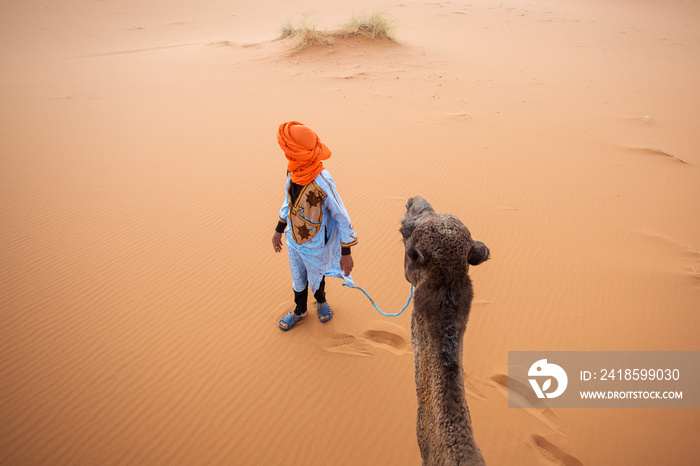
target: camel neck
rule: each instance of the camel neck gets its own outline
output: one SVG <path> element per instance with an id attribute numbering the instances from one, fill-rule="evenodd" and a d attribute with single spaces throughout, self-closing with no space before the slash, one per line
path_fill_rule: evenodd
<path id="1" fill-rule="evenodd" d="M 471 300 L 447 298 L 435 300 L 435 294 L 430 301 L 423 300 L 421 294 L 417 288 L 412 323 L 413 342 L 415 357 L 419 425 L 418 430 L 419 442 L 424 457 L 436 459 L 435 463 L 451 460 L 458 464 L 478 464 L 483 458 L 474 440 L 470 416 L 466 401 L 464 385 L 464 374 L 462 362 L 463 348 L 463 339 Z"/>

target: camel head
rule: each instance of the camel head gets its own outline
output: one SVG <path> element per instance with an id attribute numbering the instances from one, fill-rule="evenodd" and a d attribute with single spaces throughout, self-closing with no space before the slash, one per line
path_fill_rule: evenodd
<path id="1" fill-rule="evenodd" d="M 473 240 L 467 227 L 457 218 L 451 215 L 435 212 L 431 205 L 421 197 L 417 196 L 409 199 L 401 223 L 401 231 L 405 247 L 404 267 L 406 279 L 415 286 L 429 277 L 455 277 L 467 274 L 469 265 L 478 265 L 489 258 L 489 250 L 483 242 Z"/>

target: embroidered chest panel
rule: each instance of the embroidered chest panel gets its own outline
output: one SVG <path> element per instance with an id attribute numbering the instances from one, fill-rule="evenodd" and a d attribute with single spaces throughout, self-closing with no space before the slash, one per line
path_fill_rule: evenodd
<path id="1" fill-rule="evenodd" d="M 312 240 L 321 229 L 323 217 L 323 199 L 327 197 L 326 193 L 313 181 L 303 189 L 293 206 L 290 209 L 290 219 L 293 236 L 297 244 L 302 244 Z"/>

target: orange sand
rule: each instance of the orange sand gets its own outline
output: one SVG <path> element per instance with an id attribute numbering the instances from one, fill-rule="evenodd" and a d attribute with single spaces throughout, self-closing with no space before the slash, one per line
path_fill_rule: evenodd
<path id="1" fill-rule="evenodd" d="M 0 446 L 1 465 L 58 464 L 273 464 L 404 465 L 420 463 L 414 428 L 416 403 L 408 312 L 394 320 L 377 314 L 362 294 L 331 280 L 327 287 L 336 318 L 324 326 L 313 316 L 286 334 L 277 329 L 277 320 L 293 307 L 286 253 L 274 254 L 270 240 L 282 200 L 286 161 L 274 137 L 280 122 L 295 119 L 310 125 L 334 153 L 327 162 L 359 234 L 353 276 L 387 312 L 401 308 L 408 294 L 398 225 L 407 197 L 421 194 L 439 211 L 455 214 L 492 250 L 492 260 L 472 270 L 475 298 L 464 350 L 468 397 L 478 443 L 490 464 L 697 464 L 698 410 L 570 409 L 540 411 L 508 409 L 503 384 L 509 350 L 699 350 L 700 306 L 700 5 L 697 1 L 490 0 L 386 3 L 293 1 L 229 2 L 221 0 L 158 2 L 74 0 L 38 1 L 0 4 Z M 291 54 L 291 42 L 275 40 L 283 23 L 307 15 L 323 30 L 376 7 L 396 19 L 398 44 L 357 39 Z"/>

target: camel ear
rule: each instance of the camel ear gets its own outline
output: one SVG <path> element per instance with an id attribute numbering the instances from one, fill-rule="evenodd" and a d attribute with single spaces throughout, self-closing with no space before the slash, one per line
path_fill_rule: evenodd
<path id="1" fill-rule="evenodd" d="M 411 262 L 418 266 L 422 266 L 425 262 L 425 257 L 421 251 L 414 247 L 410 247 L 406 252 L 407 256 Z"/>
<path id="2" fill-rule="evenodd" d="M 485 261 L 489 258 L 490 252 L 486 245 L 479 241 L 475 241 L 473 246 L 468 255 L 468 263 L 472 265 L 477 265 Z"/>

